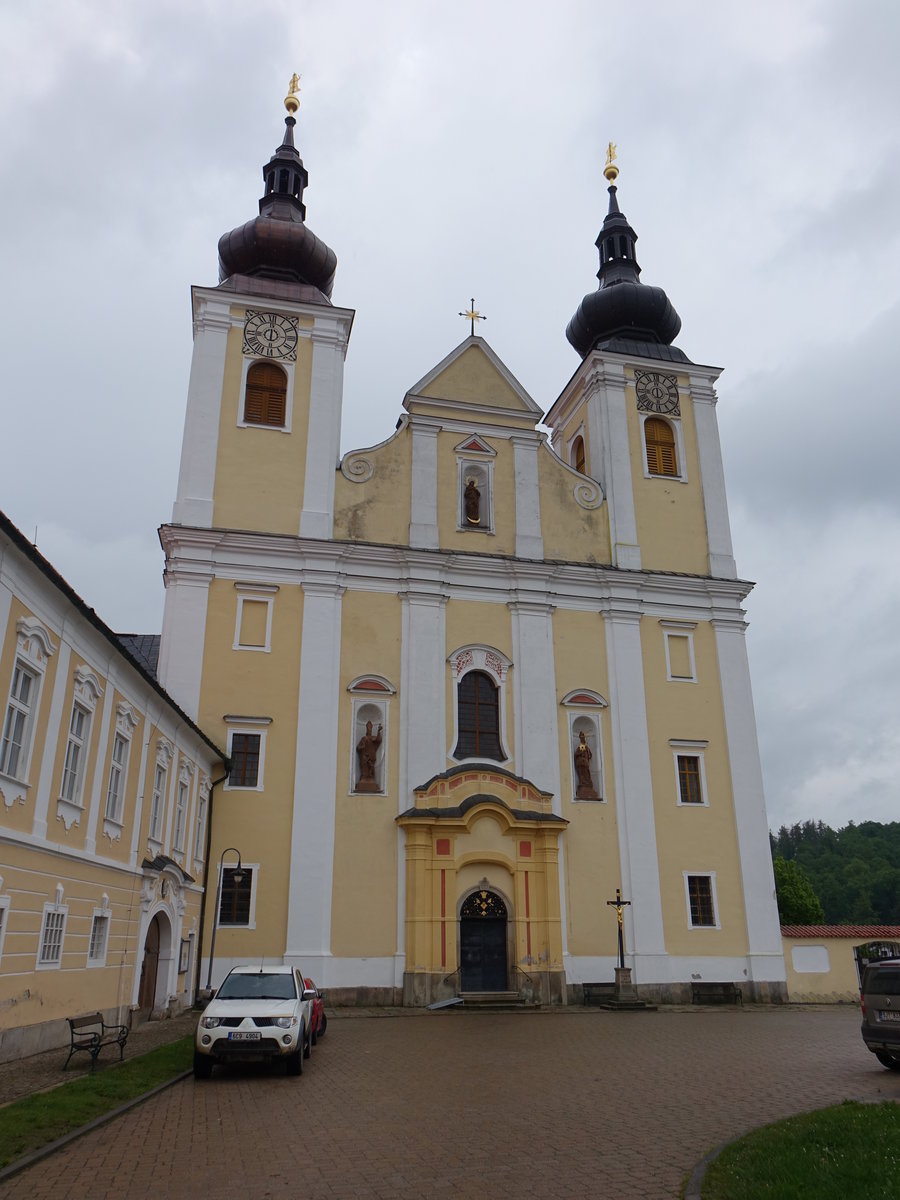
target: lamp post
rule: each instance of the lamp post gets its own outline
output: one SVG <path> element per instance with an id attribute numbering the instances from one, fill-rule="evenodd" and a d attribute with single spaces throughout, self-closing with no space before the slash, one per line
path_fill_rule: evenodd
<path id="1" fill-rule="evenodd" d="M 211 939 L 207 983 L 207 991 L 211 991 L 211 984 L 214 958 L 216 934 L 219 918 L 220 907 L 224 870 L 223 864 L 225 855 L 230 851 L 236 853 L 238 860 L 237 866 L 233 873 L 233 883 L 238 886 L 244 877 L 240 852 L 235 847 L 226 847 L 222 852 L 219 862 L 217 889 Z"/>

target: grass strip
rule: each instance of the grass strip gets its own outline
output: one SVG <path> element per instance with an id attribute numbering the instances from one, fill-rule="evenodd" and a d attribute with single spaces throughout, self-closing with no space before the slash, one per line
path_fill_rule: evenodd
<path id="1" fill-rule="evenodd" d="M 894 1103 L 869 1104 L 847 1101 L 840 1105 L 781 1121 L 755 1131 L 726 1147 L 708 1169 L 702 1187 L 702 1200 L 849 1200 L 895 1200 L 900 1194 L 900 1106 Z"/>
<path id="2" fill-rule="evenodd" d="M 177 1076 L 192 1067 L 193 1035 L 176 1042 L 161 1046 L 137 1058 L 106 1066 L 94 1073 L 62 1085 L 50 1091 L 26 1097 L 0 1109 L 0 1168 L 64 1136 Z"/>

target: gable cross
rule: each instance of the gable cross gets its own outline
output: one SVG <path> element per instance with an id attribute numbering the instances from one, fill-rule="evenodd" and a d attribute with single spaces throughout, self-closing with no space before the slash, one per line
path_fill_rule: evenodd
<path id="1" fill-rule="evenodd" d="M 459 313 L 458 315 L 470 320 L 470 336 L 475 336 L 475 324 L 476 320 L 482 321 L 488 319 L 475 309 L 474 297 L 470 301 L 470 309 Z"/>

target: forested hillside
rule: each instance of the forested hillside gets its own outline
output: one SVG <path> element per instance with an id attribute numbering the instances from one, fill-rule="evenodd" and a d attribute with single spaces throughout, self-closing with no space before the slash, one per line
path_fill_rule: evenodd
<path id="1" fill-rule="evenodd" d="M 900 822 L 885 824 L 875 822 L 851 823 L 836 832 L 822 822 L 810 821 L 779 829 L 777 835 L 770 835 L 773 858 L 782 858 L 801 867 L 822 905 L 825 922 L 829 924 L 900 924 Z"/>

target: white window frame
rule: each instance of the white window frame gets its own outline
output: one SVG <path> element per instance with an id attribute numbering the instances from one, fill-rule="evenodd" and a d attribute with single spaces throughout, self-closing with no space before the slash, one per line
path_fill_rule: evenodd
<path id="1" fill-rule="evenodd" d="M 666 675 L 667 681 L 682 683 L 697 683 L 697 674 L 693 632 L 696 628 L 696 622 L 660 621 L 660 625 L 663 629 L 666 661 Z M 687 676 L 673 675 L 672 668 L 669 641 L 671 637 L 680 637 L 687 638 L 691 675 Z"/>
<path id="2" fill-rule="evenodd" d="M 692 930 L 709 930 L 721 928 L 717 896 L 716 871 L 692 870 L 685 870 L 683 873 L 687 921 L 688 928 Z M 691 913 L 689 879 L 703 877 L 710 879 L 711 901 L 713 910 L 714 924 L 693 924 Z"/>
<path id="3" fill-rule="evenodd" d="M 195 862 L 203 862 L 206 844 L 206 833 L 208 809 L 211 787 L 211 781 L 207 775 L 201 775 L 199 782 L 193 844 L 193 857 Z"/>
<path id="4" fill-rule="evenodd" d="M 709 807 L 709 797 L 705 769 L 705 751 L 708 745 L 708 741 L 701 741 L 670 739 L 669 744 L 672 750 L 675 779 L 675 792 L 677 806 L 686 809 L 700 809 Z M 680 774 L 678 761 L 681 756 L 698 758 L 701 798 L 700 803 L 686 802 L 682 799 Z"/>
<path id="5" fill-rule="evenodd" d="M 494 511 L 494 461 L 486 455 L 482 457 L 458 458 L 458 479 L 457 532 L 495 534 Z M 479 509 L 480 521 L 478 525 L 472 525 L 466 520 L 465 513 L 464 493 L 468 476 L 474 476 L 480 487 L 480 496 Z"/>
<path id="6" fill-rule="evenodd" d="M 174 748 L 167 739 L 160 737 L 158 741 L 154 769 L 154 779 L 151 796 L 148 830 L 148 843 L 153 852 L 159 852 L 162 847 L 165 827 L 165 817 L 170 769 L 174 754 Z M 162 774 L 162 786 L 158 787 L 160 770 Z"/>
<path id="7" fill-rule="evenodd" d="M 251 872 L 251 890 L 248 920 L 248 924 L 223 924 L 220 919 L 221 901 L 221 893 L 219 889 L 219 881 L 222 877 L 224 869 L 233 870 L 237 868 L 237 863 L 220 863 L 218 868 L 217 889 L 217 895 L 219 902 L 216 912 L 216 920 L 218 929 L 248 929 L 255 930 L 256 926 L 255 917 L 255 911 L 258 889 L 259 863 L 253 863 L 241 862 L 241 870 Z"/>
<path id="8" fill-rule="evenodd" d="M 59 801 L 82 810 L 87 757 L 89 752 L 92 723 L 92 712 L 76 700 L 72 705 L 64 759 Z M 79 728 L 76 732 L 76 718 L 80 718 Z"/>
<path id="9" fill-rule="evenodd" d="M 127 774 L 130 751 L 130 740 L 117 730 L 114 734 L 111 752 L 105 814 L 105 821 L 121 826 L 124 809 L 125 792 L 127 783 Z M 121 756 L 117 758 L 116 751 L 121 746 Z"/>
<path id="10" fill-rule="evenodd" d="M 235 630 L 232 650 L 270 653 L 274 602 L 275 595 L 279 590 L 278 586 L 255 585 L 235 583 L 237 596 Z M 243 613 L 243 608 L 245 601 L 265 603 L 267 607 L 265 641 L 263 645 L 251 645 L 242 643 L 240 639 Z"/>
<path id="11" fill-rule="evenodd" d="M 567 441 L 566 446 L 566 462 L 573 470 L 577 470 L 574 459 L 574 443 L 580 437 L 583 443 L 585 450 L 585 469 L 584 474 L 588 476 L 588 471 L 587 440 L 583 421 Z"/>
<path id="12" fill-rule="evenodd" d="M 68 913 L 68 905 L 63 903 L 63 889 L 61 884 L 57 884 L 55 902 L 44 903 L 42 920 L 38 943 L 36 963 L 36 970 L 55 970 L 61 967 Z M 42 957 L 51 917 L 62 917 L 59 923 L 58 956 L 54 959 L 46 959 Z"/>
<path id="13" fill-rule="evenodd" d="M 496 648 L 482 644 L 470 644 L 457 649 L 447 659 L 451 671 L 452 691 L 453 725 L 452 741 L 447 751 L 447 758 L 453 763 L 486 762 L 494 763 L 498 766 L 508 767 L 513 761 L 509 753 L 510 740 L 508 735 L 506 685 L 512 662 Z M 499 691 L 499 733 L 501 750 L 506 757 L 501 760 L 474 758 L 456 758 L 455 751 L 459 741 L 459 727 L 458 723 L 459 709 L 458 686 L 464 676 L 474 670 L 482 671 L 492 678 Z"/>
<path id="14" fill-rule="evenodd" d="M 0 736 L 0 776 L 23 783 L 27 778 L 35 713 L 35 701 L 39 693 L 41 676 L 34 668 L 17 657 L 14 664 L 9 694 Z M 16 694 L 17 682 L 24 679 L 30 680 L 28 701 L 22 701 Z M 12 727 L 17 718 L 21 719 L 20 741 L 15 742 L 12 737 Z M 14 771 L 8 770 L 12 746 L 18 746 Z"/>
<path id="15" fill-rule="evenodd" d="M 644 475 L 645 479 L 687 483 L 688 479 L 686 468 L 683 425 L 681 420 L 669 414 L 639 411 L 642 458 Z M 661 475 L 650 473 L 649 468 L 644 425 L 648 419 L 656 419 L 664 421 L 672 428 L 674 436 L 678 475 Z"/>
<path id="16" fill-rule="evenodd" d="M 261 358 L 243 355 L 237 418 L 237 427 L 243 428 L 268 431 L 274 433 L 290 433 L 292 428 L 292 411 L 296 363 L 279 358 Z M 285 420 L 282 426 L 269 425 L 246 421 L 243 416 L 245 407 L 247 379 L 250 367 L 258 364 L 274 365 L 284 370 L 287 376 L 287 388 L 285 400 Z"/>
<path id="17" fill-rule="evenodd" d="M 46 667 L 56 648 L 46 627 L 36 617 L 20 617 L 16 623 L 16 653 L 0 735 L 1 740 L 6 727 L 17 666 L 33 677 L 36 685 L 23 732 L 22 748 L 15 776 L 0 771 L 0 793 L 8 809 L 18 799 L 23 805 L 30 785 L 28 781 L 30 772 L 36 722 L 39 713 Z"/>
<path id="18" fill-rule="evenodd" d="M 268 727 L 272 722 L 272 717 L 260 717 L 228 714 L 224 719 L 228 728 L 227 734 L 226 753 L 230 759 L 234 734 L 259 735 L 260 739 L 257 781 L 255 786 L 235 785 L 230 784 L 230 774 L 223 784 L 223 791 L 240 792 L 262 792 L 264 788 L 264 777 L 265 755 Z"/>
<path id="19" fill-rule="evenodd" d="M 101 902 L 101 906 L 93 910 L 86 965 L 90 968 L 104 967 L 106 964 L 111 927 L 111 910 L 109 906 L 109 898 L 105 893 Z M 95 932 L 98 928 L 98 922 L 103 922 L 104 931 L 102 949 L 102 954 L 92 955 L 95 944 Z"/>
<path id="20" fill-rule="evenodd" d="M 172 847 L 173 851 L 179 854 L 183 854 L 188 810 L 190 799 L 190 785 L 183 778 L 179 778 L 176 789 L 176 794 L 173 825 Z"/>
<path id="21" fill-rule="evenodd" d="M 60 785 L 60 792 L 57 802 L 57 812 L 68 832 L 73 823 L 78 824 L 84 809 L 84 798 L 91 762 L 91 741 L 93 730 L 93 719 L 97 702 L 103 694 L 99 679 L 89 667 L 81 665 L 74 670 L 74 691 Z M 83 734 L 76 734 L 74 730 L 75 715 L 79 710 L 85 714 Z M 70 771 L 70 754 L 75 750 L 75 768 Z M 67 795 L 67 777 L 74 777 L 74 781 Z"/>

